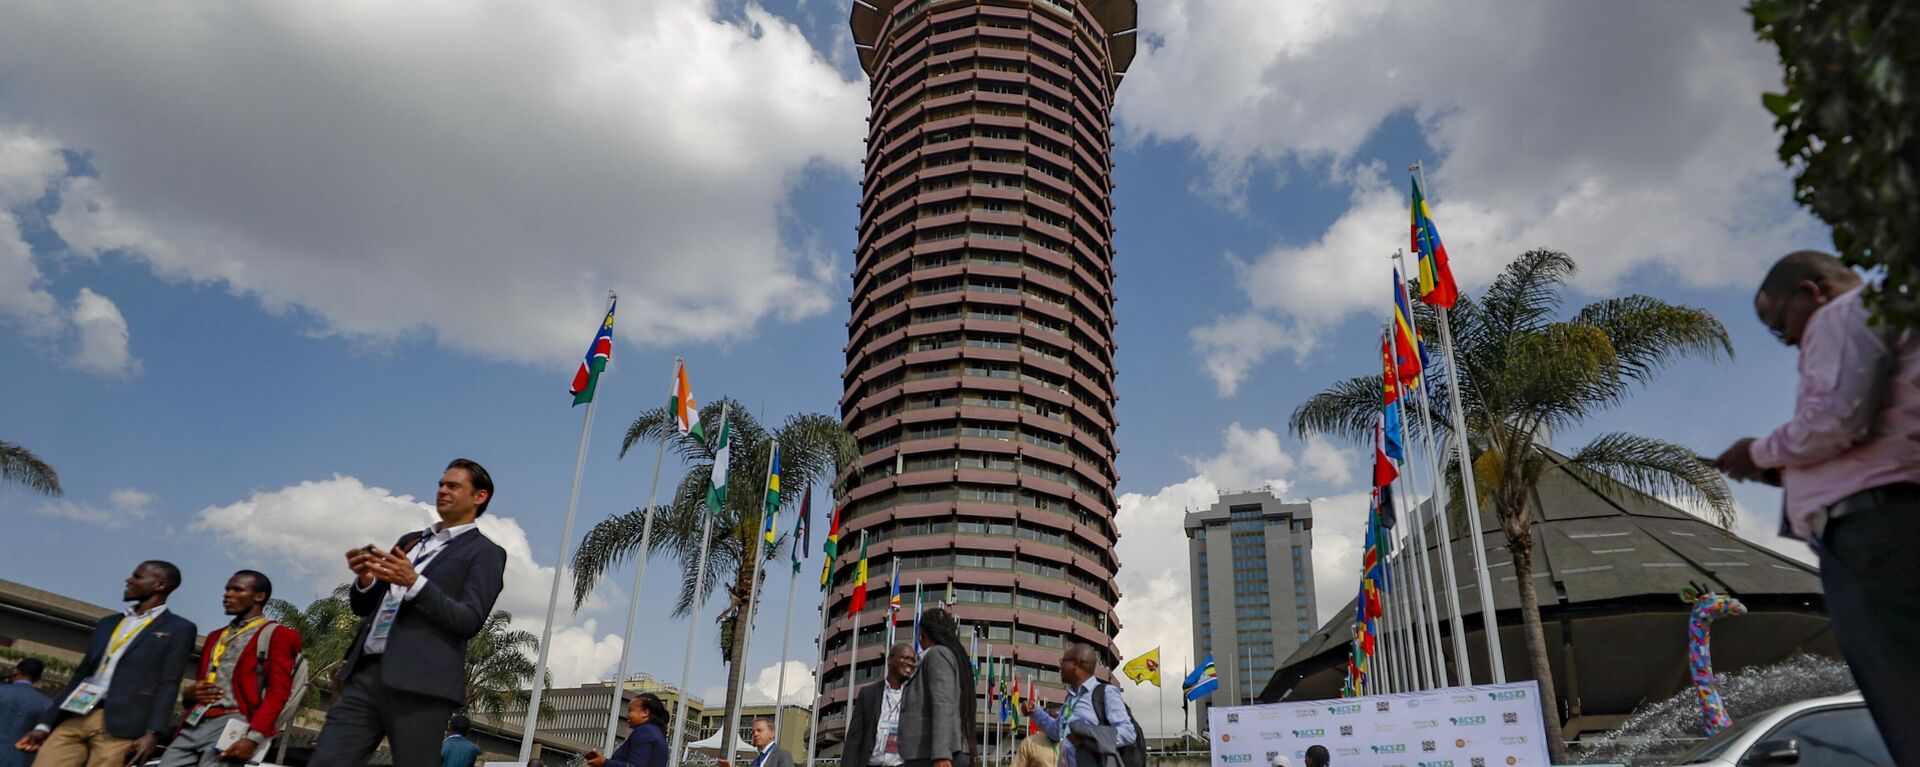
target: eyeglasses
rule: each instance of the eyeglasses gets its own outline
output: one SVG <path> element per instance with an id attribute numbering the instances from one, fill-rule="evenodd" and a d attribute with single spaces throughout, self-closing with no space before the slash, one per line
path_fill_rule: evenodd
<path id="1" fill-rule="evenodd" d="M 1781 300 L 1771 319 L 1767 324 L 1769 331 L 1780 343 L 1791 345 L 1788 334 L 1784 326 L 1787 311 L 1794 301 L 1802 295 L 1800 291 L 1795 291 L 1785 298 Z"/>

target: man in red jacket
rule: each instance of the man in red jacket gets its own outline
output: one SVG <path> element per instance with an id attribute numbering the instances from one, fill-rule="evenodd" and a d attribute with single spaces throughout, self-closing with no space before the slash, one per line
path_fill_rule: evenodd
<path id="1" fill-rule="evenodd" d="M 185 691 L 186 722 L 161 758 L 161 767 L 210 767 L 259 761 L 264 743 L 278 734 L 274 724 L 286 706 L 298 704 L 290 700 L 293 671 L 303 640 L 297 631 L 268 621 L 262 613 L 273 589 L 269 578 L 257 571 L 241 570 L 227 581 L 222 605 L 234 621 L 208 635 L 202 651 L 198 675 Z M 260 668 L 259 643 L 264 630 L 268 631 L 266 669 Z"/>

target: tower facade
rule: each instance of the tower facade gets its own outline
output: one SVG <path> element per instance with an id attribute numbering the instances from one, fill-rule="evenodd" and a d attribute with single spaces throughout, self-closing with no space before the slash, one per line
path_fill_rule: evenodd
<path id="1" fill-rule="evenodd" d="M 1059 655 L 1071 641 L 1091 642 L 1111 658 L 1115 619 L 1115 430 L 1111 112 L 1115 90 L 1134 52 L 1135 0 L 855 0 L 852 33 L 871 85 L 869 128 L 844 380 L 842 419 L 858 440 L 863 470 L 842 489 L 842 554 L 828 601 L 821 734 L 830 754 L 847 711 L 854 622 L 848 614 L 853 559 L 866 535 L 871 577 L 866 612 L 861 615 L 856 687 L 883 676 L 890 572 L 898 565 L 903 593 L 899 640 L 911 642 L 915 585 L 928 607 L 953 597 L 955 617 L 1001 658 L 1011 658 L 1018 678 L 1057 689 Z"/>
<path id="2" fill-rule="evenodd" d="M 1307 502 L 1283 502 L 1267 490 L 1223 494 L 1211 508 L 1189 511 L 1183 521 L 1189 549 L 1194 662 L 1211 653 L 1221 685 L 1216 693 L 1202 700 L 1196 721 L 1203 722 L 1209 704 L 1239 705 L 1252 703 L 1282 661 L 1312 636 L 1319 626 L 1312 563 L 1312 506 Z"/>

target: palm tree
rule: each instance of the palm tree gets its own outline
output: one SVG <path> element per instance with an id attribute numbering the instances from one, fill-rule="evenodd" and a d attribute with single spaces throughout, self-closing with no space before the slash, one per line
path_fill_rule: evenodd
<path id="1" fill-rule="evenodd" d="M 1528 659 L 1548 722 L 1560 721 L 1534 579 L 1531 495 L 1544 473 L 1558 468 L 1596 479 L 1596 488 L 1624 486 L 1666 497 L 1701 511 L 1722 528 L 1731 526 L 1735 510 L 1725 481 L 1684 446 L 1629 433 L 1605 433 L 1567 457 L 1542 444 L 1551 433 L 1575 427 L 1600 411 L 1617 404 L 1675 360 L 1691 357 L 1715 360 L 1734 353 L 1723 325 L 1707 311 L 1637 295 L 1603 300 L 1584 307 L 1569 320 L 1557 320 L 1560 288 L 1577 269 L 1565 252 L 1532 249 L 1510 264 L 1478 303 L 1464 294 L 1450 313 L 1477 490 L 1482 503 L 1490 506 L 1505 533 L 1520 597 Z M 1297 436 L 1328 433 L 1360 441 L 1371 440 L 1372 421 L 1380 409 L 1381 376 L 1348 379 L 1314 396 L 1294 410 L 1289 424 Z M 1444 387 L 1431 387 L 1436 425 L 1448 426 L 1451 406 Z M 1555 763 L 1566 763 L 1565 747 L 1555 729 L 1548 742 Z M 1455 478 L 1449 514 L 1460 515 L 1457 460 L 1446 475 Z M 1419 304 L 1425 329 L 1437 323 L 1431 309 Z"/>
<path id="2" fill-rule="evenodd" d="M 34 491 L 51 496 L 61 496 L 63 492 L 56 471 L 24 447 L 16 444 L 0 441 L 0 481 L 20 484 Z"/>
<path id="3" fill-rule="evenodd" d="M 303 709 L 323 709 L 331 692 L 329 681 L 334 677 L 352 644 L 357 632 L 358 616 L 354 615 L 348 603 L 348 584 L 340 584 L 329 595 L 314 600 L 304 610 L 283 599 L 272 599 L 263 610 L 268 618 L 297 631 L 302 639 L 302 654 L 308 663 L 310 684 L 301 699 L 294 704 Z"/>
<path id="4" fill-rule="evenodd" d="M 641 441 L 661 445 L 692 466 L 676 490 L 671 503 L 657 507 L 651 551 L 671 553 L 680 561 L 682 574 L 675 617 L 691 617 L 717 588 L 724 586 L 734 602 L 720 620 L 719 644 L 723 659 L 729 663 L 726 706 L 729 722 L 736 721 L 737 695 L 744 659 L 736 659 L 735 650 L 751 628 L 751 616 L 739 616 L 753 582 L 751 576 L 765 508 L 764 488 L 772 440 L 780 442 L 782 486 L 790 491 L 779 499 L 783 510 L 798 505 L 799 490 L 853 468 L 859 456 L 853 437 L 835 417 L 819 414 L 791 415 L 779 429 L 770 433 L 745 407 L 724 400 L 707 404 L 700 413 L 702 423 L 717 429 L 724 403 L 732 442 L 726 502 L 715 520 L 709 545 L 708 576 L 701 593 L 695 594 L 696 571 L 708 509 L 705 500 L 711 477 L 713 453 L 708 445 L 678 432 L 676 415 L 666 407 L 645 411 L 632 422 L 623 441 L 621 457 Z M 583 602 L 599 578 L 637 552 L 644 523 L 645 508 L 637 508 L 602 521 L 586 534 L 574 558 L 576 608 Z M 783 533 L 762 557 L 769 559 L 785 539 Z"/>
<path id="5" fill-rule="evenodd" d="M 467 643 L 465 707 L 469 712 L 489 714 L 496 723 L 502 721 L 505 712 L 516 703 L 523 706 L 530 700 L 530 687 L 537 663 L 528 653 L 538 652 L 540 639 L 535 633 L 511 628 L 512 615 L 506 610 L 495 610 L 484 623 L 481 631 Z M 543 695 L 540 714 L 543 718 L 555 712 L 551 699 Z M 549 672 L 541 680 L 544 689 L 551 689 L 552 678 Z"/>

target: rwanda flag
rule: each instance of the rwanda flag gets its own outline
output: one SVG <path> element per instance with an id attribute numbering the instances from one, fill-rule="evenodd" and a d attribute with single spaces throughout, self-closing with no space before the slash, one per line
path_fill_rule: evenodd
<path id="1" fill-rule="evenodd" d="M 1185 700 L 1193 701 L 1212 693 L 1219 687 L 1213 656 L 1209 654 L 1200 666 L 1187 676 L 1183 682 L 1183 694 Z"/>
<path id="2" fill-rule="evenodd" d="M 570 386 L 574 406 L 591 402 L 595 392 L 598 377 L 604 370 L 611 353 L 616 300 L 610 302 L 606 315 Z"/>
<path id="3" fill-rule="evenodd" d="M 770 545 L 776 541 L 775 527 L 780 501 L 780 446 L 777 440 L 772 442 L 769 460 L 769 468 L 763 517 L 763 540 Z"/>

